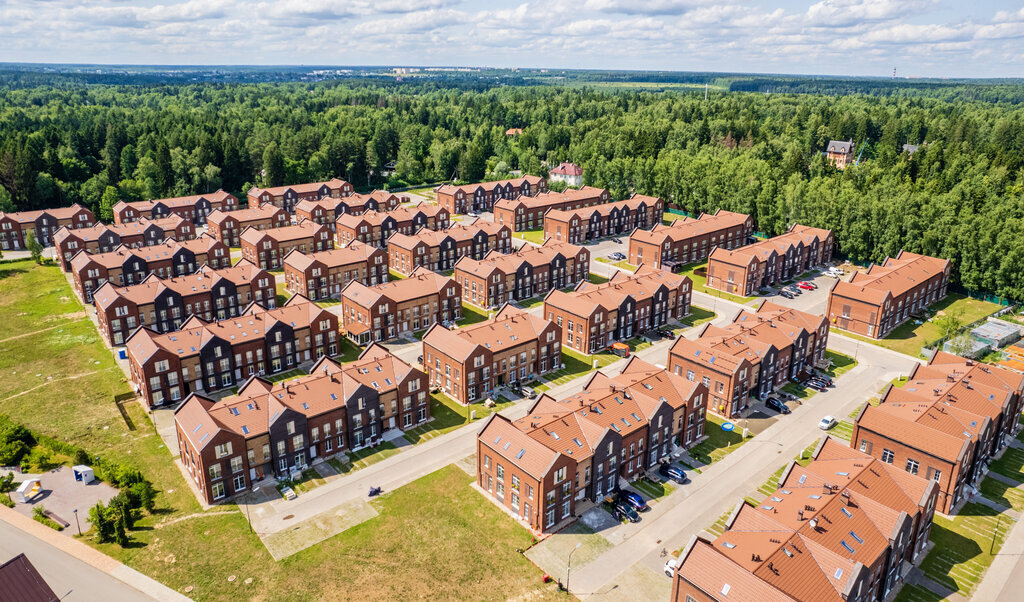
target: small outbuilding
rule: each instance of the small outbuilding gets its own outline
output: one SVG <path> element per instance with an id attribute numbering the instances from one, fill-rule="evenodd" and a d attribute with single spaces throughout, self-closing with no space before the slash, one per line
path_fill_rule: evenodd
<path id="1" fill-rule="evenodd" d="M 41 489 L 41 480 L 36 478 L 32 478 L 23 481 L 16 491 L 15 497 L 17 502 L 26 503 L 40 493 Z"/>
<path id="2" fill-rule="evenodd" d="M 95 479 L 94 471 L 91 467 L 84 465 L 74 465 L 73 469 L 75 480 L 83 483 L 84 484 L 91 484 Z"/>

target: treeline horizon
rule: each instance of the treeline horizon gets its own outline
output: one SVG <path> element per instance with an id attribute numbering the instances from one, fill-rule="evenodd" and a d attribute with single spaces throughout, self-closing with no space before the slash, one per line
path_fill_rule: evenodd
<path id="1" fill-rule="evenodd" d="M 1018 233 L 1024 220 L 1024 110 L 1009 101 L 967 100 L 948 88 L 882 95 L 774 94 L 710 91 L 643 92 L 550 86 L 487 86 L 478 82 L 455 86 L 433 80 L 418 84 L 348 80 L 312 83 L 120 85 L 0 87 L 0 210 L 28 210 L 80 202 L 108 220 L 113 203 L 211 192 L 219 188 L 241 195 L 252 185 L 268 186 L 343 178 L 360 188 L 396 187 L 448 180 L 474 181 L 505 176 L 514 170 L 546 176 L 548 167 L 569 159 L 584 168 L 586 184 L 608 188 L 616 199 L 635 193 L 655 195 L 690 212 L 726 210 L 750 213 L 761 231 L 777 235 L 796 222 L 835 230 L 838 252 L 857 262 L 878 262 L 902 249 L 948 258 L 954 265 L 954 282 L 966 289 L 1024 300 L 1024 243 Z M 861 163 L 842 172 L 831 166 L 821 153 L 831 139 L 856 141 Z M 394 176 L 383 176 L 385 163 L 396 162 Z M 921 146 L 913 155 L 901 151 L 904 143 Z M 506 137 L 507 128 L 524 128 L 522 136 Z"/>

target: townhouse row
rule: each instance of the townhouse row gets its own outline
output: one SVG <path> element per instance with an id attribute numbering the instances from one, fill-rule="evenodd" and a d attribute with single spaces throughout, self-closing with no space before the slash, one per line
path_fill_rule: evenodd
<path id="1" fill-rule="evenodd" d="M 434 324 L 423 337 L 423 362 L 429 383 L 460 403 L 467 404 L 491 397 L 496 387 L 534 380 L 539 376 L 561 368 L 560 333 L 561 329 L 552 322 L 528 313 L 511 305 L 505 305 L 496 315 L 485 321 L 451 330 L 441 324 Z"/>
<path id="2" fill-rule="evenodd" d="M 774 286 L 797 277 L 810 269 L 820 267 L 831 261 L 834 239 L 832 231 L 795 224 L 784 234 L 731 250 L 719 246 L 712 250 L 708 260 L 706 282 L 708 287 L 743 296 L 754 296 L 760 289 Z"/>
<path id="3" fill-rule="evenodd" d="M 708 323 L 702 327 L 696 340 L 680 337 L 669 350 L 667 365 L 670 371 L 691 381 L 702 382 L 709 390 L 711 411 L 733 418 L 749 407 L 751 397 L 763 400 L 790 380 L 799 378 L 811 372 L 813 367 L 827 365 L 826 351 L 830 326 L 824 316 L 814 315 L 766 301 L 754 312 L 741 310 L 727 327 L 718 327 Z"/>
<path id="4" fill-rule="evenodd" d="M 716 247 L 732 249 L 747 245 L 753 234 L 753 222 L 751 216 L 718 209 L 715 214 L 702 214 L 697 218 L 686 217 L 675 221 L 670 225 L 656 225 L 650 230 L 638 230 L 631 235 L 628 244 L 628 261 L 632 264 L 672 270 L 687 264 L 705 260 Z"/>
<path id="5" fill-rule="evenodd" d="M 359 215 L 345 214 L 336 220 L 336 236 L 338 244 L 346 244 L 354 240 L 379 247 L 384 248 L 392 234 L 399 233 L 410 235 L 424 228 L 432 230 L 443 230 L 450 226 L 450 215 L 446 209 L 433 204 L 421 203 L 411 207 L 400 207 L 385 213 L 376 211 L 367 211 Z"/>
<path id="6" fill-rule="evenodd" d="M 146 326 L 136 329 L 125 341 L 132 382 L 137 393 L 151 408 L 178 402 L 190 393 L 212 392 L 231 387 L 257 375 L 271 374 L 296 368 L 303 363 L 338 354 L 338 321 L 335 315 L 296 294 L 282 307 L 268 309 L 252 303 L 238 317 L 209 322 L 193 314 L 175 331 L 160 333 Z"/>
<path id="7" fill-rule="evenodd" d="M 481 427 L 477 442 L 477 484 L 488 497 L 537 533 L 551 533 L 574 519 L 577 504 L 584 500 L 596 503 L 667 459 L 676 446 L 689 448 L 704 437 L 707 390 L 701 383 L 688 381 L 645 362 L 634 356 L 618 376 L 610 377 L 599 371 L 592 375 L 581 392 L 560 400 L 542 394 L 523 418 L 514 421 L 495 413 Z"/>
<path id="8" fill-rule="evenodd" d="M 714 541 L 694 535 L 680 553 L 673 581 L 671 599 L 679 602 L 725 602 L 741 600 L 866 602 L 888 600 L 902 585 L 906 565 L 917 564 L 926 548 L 936 509 L 938 490 L 936 482 L 905 472 L 826 436 L 805 468 L 793 461 L 784 469 L 775 492 L 758 504 L 739 503 L 726 521 L 724 533 Z"/>
<path id="9" fill-rule="evenodd" d="M 247 380 L 234 395 L 215 401 L 196 393 L 191 393 L 174 413 L 180 460 L 206 503 L 213 503 L 247 491 L 256 483 L 272 477 L 282 479 L 295 478 L 315 461 L 378 443 L 386 430 L 411 428 L 430 420 L 430 405 L 423 373 L 376 345 L 371 345 L 355 361 L 341 365 L 324 356 L 312 367 L 309 375 L 275 384 L 256 376 Z"/>
<path id="10" fill-rule="evenodd" d="M 265 203 L 269 203 L 284 210 L 290 214 L 294 214 L 296 205 L 303 201 L 315 201 L 325 198 L 344 198 L 352 195 L 354 191 L 350 183 L 337 178 L 324 182 L 306 183 L 264 188 L 254 186 L 247 193 L 248 206 L 254 207 Z"/>
<path id="11" fill-rule="evenodd" d="M 291 217 L 286 211 L 268 202 L 259 206 L 231 211 L 214 210 L 207 218 L 208 233 L 229 247 L 240 247 L 240 234 L 247 229 L 264 230 L 283 227 L 291 225 Z"/>
<path id="12" fill-rule="evenodd" d="M 544 215 L 551 210 L 571 211 L 610 202 L 609 190 L 586 186 L 578 189 L 567 189 L 563 192 L 543 192 L 533 196 L 522 196 L 512 199 L 502 199 L 493 204 L 493 222 L 511 227 L 513 233 L 542 228 L 544 224 Z"/>
<path id="13" fill-rule="evenodd" d="M 505 180 L 463 185 L 442 185 L 436 189 L 436 198 L 438 205 L 444 208 L 451 214 L 463 214 L 492 211 L 495 202 L 504 199 L 511 200 L 522 196 L 531 197 L 541 193 L 547 192 L 546 181 L 541 177 L 526 175 L 519 178 Z"/>
<path id="14" fill-rule="evenodd" d="M 137 327 L 146 326 L 159 334 L 176 330 L 193 314 L 207 321 L 235 318 L 253 302 L 268 309 L 276 307 L 275 280 L 271 274 L 243 259 L 232 267 L 216 269 L 204 265 L 193 274 L 162 279 L 151 273 L 138 284 L 120 287 L 108 281 L 95 290 L 93 297 L 100 333 L 110 346 L 120 346 Z"/>
<path id="15" fill-rule="evenodd" d="M 380 248 L 354 241 L 343 247 L 307 253 L 294 249 L 285 256 L 283 263 L 286 290 L 293 294 L 300 294 L 312 300 L 318 300 L 331 298 L 340 299 L 341 292 L 350 282 L 355 281 L 367 286 L 372 286 L 389 281 L 389 265 L 387 252 Z"/>
<path id="16" fill-rule="evenodd" d="M 282 268 L 284 258 L 293 251 L 297 250 L 302 253 L 314 253 L 334 248 L 334 237 L 327 226 L 301 220 L 298 224 L 263 230 L 248 228 L 241 233 L 240 240 L 242 257 L 264 269 L 275 270 Z"/>
<path id="17" fill-rule="evenodd" d="M 950 277 L 951 264 L 949 260 L 902 251 L 894 258 L 888 258 L 880 265 L 872 265 L 864 272 L 856 271 L 849 281 L 836 280 L 829 292 L 827 314 L 829 320 L 838 328 L 873 338 L 884 338 L 902 323 L 915 316 L 922 316 L 929 305 L 943 299 L 947 294 Z"/>
<path id="18" fill-rule="evenodd" d="M 916 365 L 905 385 L 887 387 L 878 405 L 865 404 L 855 421 L 850 445 L 886 464 L 936 482 L 939 488 L 938 511 L 951 514 L 970 497 L 979 484 L 991 459 L 1003 449 L 1017 432 L 1024 388 L 1024 375 L 1001 367 L 982 363 L 939 351 L 924 365 Z"/>
<path id="19" fill-rule="evenodd" d="M 358 281 L 349 282 L 341 291 L 343 327 L 348 338 L 359 345 L 390 340 L 424 330 L 436 323 L 454 322 L 462 317 L 461 287 L 454 279 L 419 267 L 414 270 L 408 278 L 390 281 L 368 286 Z"/>
<path id="20" fill-rule="evenodd" d="M 602 204 L 587 208 L 570 210 L 550 209 L 543 216 L 544 238 L 578 244 L 607 237 L 630 233 L 637 229 L 647 229 L 661 224 L 664 212 L 664 203 L 658 198 L 635 194 L 630 199 Z"/>
<path id="21" fill-rule="evenodd" d="M 99 223 L 83 228 L 74 228 L 62 227 L 54 234 L 53 241 L 57 261 L 63 271 L 69 271 L 71 259 L 80 251 L 92 253 L 104 253 L 112 251 L 119 246 L 135 248 L 160 244 L 170 237 L 178 241 L 192 240 L 196 237 L 195 224 L 176 215 L 168 217 L 154 220 L 144 218 L 131 223 L 110 225 Z"/>
<path id="22" fill-rule="evenodd" d="M 493 250 L 479 260 L 465 255 L 455 263 L 453 276 L 460 285 L 463 299 L 467 303 L 486 309 L 497 307 L 511 301 L 521 301 L 547 293 L 551 290 L 575 286 L 589 278 L 590 252 L 587 248 L 547 239 L 542 246 L 526 245 L 516 252 L 503 254 Z"/>
<path id="23" fill-rule="evenodd" d="M 325 197 L 318 200 L 304 200 L 295 205 L 295 218 L 297 222 L 306 219 L 316 223 L 327 225 L 335 232 L 337 218 L 347 214 L 360 215 L 368 211 L 387 212 L 396 210 L 404 203 L 410 202 L 410 198 L 406 196 L 400 197 L 392 193 L 375 190 L 368 194 L 353 194 L 343 197 Z"/>
<path id="24" fill-rule="evenodd" d="M 28 236 L 30 232 L 43 247 L 53 245 L 54 235 L 62 228 L 73 230 L 93 227 L 98 221 L 90 210 L 76 203 L 69 207 L 65 207 L 41 210 L 13 212 L 0 212 L 0 251 L 27 249 Z"/>
<path id="25" fill-rule="evenodd" d="M 219 189 L 215 193 L 133 202 L 120 201 L 112 207 L 115 224 L 122 224 L 134 222 L 144 218 L 152 220 L 161 219 L 176 215 L 197 225 L 205 224 L 208 216 L 215 211 L 232 211 L 238 209 L 238 199 L 234 195 Z"/>
<path id="26" fill-rule="evenodd" d="M 690 314 L 692 283 L 688 277 L 653 268 L 641 267 L 634 275 L 618 270 L 607 283 L 598 284 L 582 281 L 570 294 L 556 289 L 550 291 L 545 298 L 543 315 L 562 328 L 562 345 L 585 354 L 597 353 L 618 341 L 624 341 L 667 324 L 669 320 L 679 320 Z"/>
<path id="27" fill-rule="evenodd" d="M 422 266 L 435 271 L 445 271 L 452 270 L 456 262 L 464 256 L 479 260 L 492 250 L 499 253 L 507 254 L 512 252 L 512 236 L 509 227 L 475 219 L 471 224 L 458 223 L 445 230 L 433 230 L 422 228 L 410 236 L 397 231 L 387 239 L 387 247 L 391 268 L 402 274 L 408 274 L 417 267 Z"/>
<path id="28" fill-rule="evenodd" d="M 83 249 L 72 257 L 69 270 L 72 276 L 76 295 L 85 303 L 92 303 L 93 295 L 104 283 L 110 282 L 120 286 L 142 283 L 150 274 L 155 274 L 161 278 L 167 278 L 192 274 L 204 265 L 217 269 L 231 267 L 230 249 L 206 233 L 191 240 L 180 241 L 170 238 L 159 244 L 137 248 L 132 248 L 122 245 L 109 252 L 101 253 L 91 253 Z"/>

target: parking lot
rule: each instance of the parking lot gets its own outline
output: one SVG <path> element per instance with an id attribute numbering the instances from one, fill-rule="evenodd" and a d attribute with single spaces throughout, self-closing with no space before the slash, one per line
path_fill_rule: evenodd
<path id="1" fill-rule="evenodd" d="M 824 314 L 827 310 L 827 303 L 829 291 L 836 279 L 819 272 L 815 271 L 803 279 L 819 287 L 814 290 L 803 290 L 793 299 L 788 299 L 779 294 L 780 288 L 774 288 L 760 296 L 773 302 L 802 311 L 814 314 Z M 848 270 L 842 278 L 847 280 L 852 276 Z"/>

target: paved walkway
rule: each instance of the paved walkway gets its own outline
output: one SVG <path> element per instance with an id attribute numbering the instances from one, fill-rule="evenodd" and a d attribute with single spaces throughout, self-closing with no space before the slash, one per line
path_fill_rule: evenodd
<path id="1" fill-rule="evenodd" d="M 23 551 L 61 600 L 92 601 L 96 600 L 139 601 L 187 601 L 186 597 L 76 539 L 72 539 L 8 508 L 0 507 L 0 563 Z"/>

